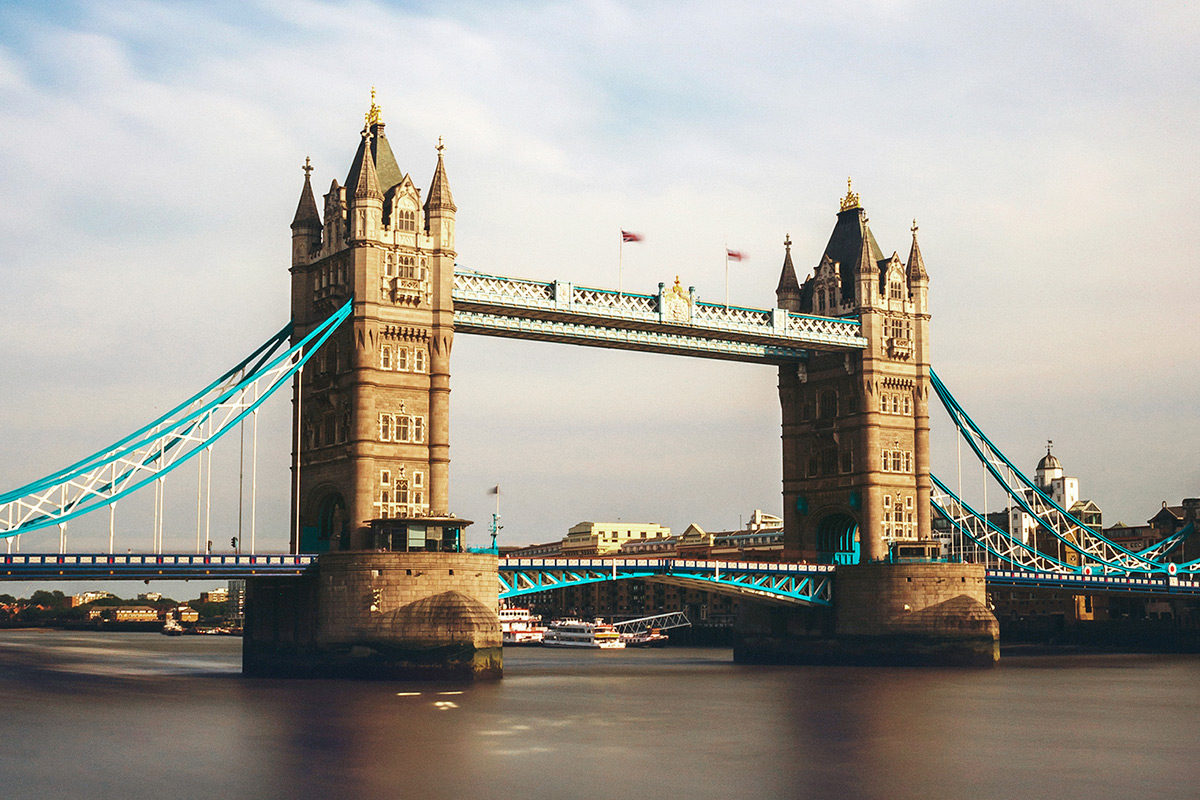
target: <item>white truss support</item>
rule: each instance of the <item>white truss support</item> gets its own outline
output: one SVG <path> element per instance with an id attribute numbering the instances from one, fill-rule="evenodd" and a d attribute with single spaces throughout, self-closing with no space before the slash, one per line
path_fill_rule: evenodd
<path id="1" fill-rule="evenodd" d="M 107 448 L 67 468 L 13 491 L 0 494 L 0 536 L 9 537 L 56 525 L 112 503 L 152 482 L 156 484 L 154 531 L 155 550 L 161 550 L 164 531 L 162 481 L 169 472 L 188 459 L 209 451 L 209 495 L 211 499 L 211 448 L 218 439 L 251 413 L 301 367 L 352 311 L 348 302 L 294 346 L 287 347 L 290 325 L 275 335 L 233 370 L 157 420 Z"/>

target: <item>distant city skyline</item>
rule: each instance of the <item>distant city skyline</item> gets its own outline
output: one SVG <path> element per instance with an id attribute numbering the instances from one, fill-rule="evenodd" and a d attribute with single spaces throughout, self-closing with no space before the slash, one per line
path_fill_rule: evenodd
<path id="1" fill-rule="evenodd" d="M 206 5 L 77 3 L 0 7 L 0 371 L 0 492 L 29 482 L 119 438 L 200 387 L 276 330 L 288 316 L 289 229 L 309 156 L 318 193 L 347 175 L 373 85 L 401 169 L 427 190 L 441 136 L 458 214 L 458 264 L 477 271 L 616 287 L 641 293 L 676 277 L 712 302 L 724 299 L 727 249 L 748 256 L 728 265 L 733 304 L 772 307 L 787 234 L 801 280 L 818 262 L 850 174 L 884 253 L 907 253 L 914 216 L 930 275 L 934 369 L 1004 452 L 1031 475 L 1047 441 L 1109 525 L 1142 523 L 1160 507 L 1200 493 L 1196 459 L 1199 336 L 1190 305 L 1200 283 L 1188 260 L 1200 223 L 1188 210 L 1196 203 L 1199 11 L 1189 7 L 1077 7 L 1063 3 L 985 10 L 948 3 L 767 4 L 735 16 L 716 2 L 661 9 L 619 2 L 549 5 L 459 3 L 446 6 L 253 2 Z M 624 520 L 726 531 L 756 508 L 780 513 L 779 405 L 773 368 L 459 335 L 452 360 L 450 509 L 475 521 L 467 541 L 482 545 L 500 484 L 503 545 L 555 540 L 581 520 Z M 264 414 L 260 445 L 258 549 L 284 550 L 288 538 L 290 405 L 280 396 Z M 223 551 L 237 532 L 237 437 L 218 444 L 212 540 Z M 195 470 L 168 481 L 166 547 L 186 551 L 196 545 Z M 133 499 L 118 508 L 118 549 L 146 549 L 151 541 L 150 501 Z M 945 414 L 934 412 L 934 471 L 956 483 L 955 434 Z M 70 525 L 71 549 L 106 549 L 107 518 Z M 57 550 L 56 530 L 30 535 L 21 550 Z M 980 468 L 964 461 L 964 485 L 982 497 Z M 645 237 L 620 251 L 622 229 Z"/>

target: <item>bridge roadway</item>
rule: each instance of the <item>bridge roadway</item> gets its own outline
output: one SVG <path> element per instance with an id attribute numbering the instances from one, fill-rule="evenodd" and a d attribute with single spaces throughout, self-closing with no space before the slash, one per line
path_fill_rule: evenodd
<path id="1" fill-rule="evenodd" d="M 739 562 L 674 559 L 527 559 L 503 558 L 499 560 L 500 598 L 507 599 L 550 590 L 623 579 L 643 579 L 787 604 L 826 605 L 832 604 L 836 569 L 831 565 L 770 562 Z M 318 558 L 313 554 L 37 554 L 11 553 L 0 556 L 0 581 L 245 579 L 256 576 L 299 576 Z M 1149 596 L 1200 596 L 1200 579 L 1168 575 L 1063 573 L 990 569 L 986 573 L 989 588 L 1057 590 L 1080 594 L 1125 594 Z"/>

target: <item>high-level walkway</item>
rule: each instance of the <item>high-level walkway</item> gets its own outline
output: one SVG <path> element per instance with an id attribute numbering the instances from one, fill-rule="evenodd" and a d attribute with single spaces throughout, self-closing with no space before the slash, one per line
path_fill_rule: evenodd
<path id="1" fill-rule="evenodd" d="M 793 313 L 780 308 L 762 309 L 700 302 L 692 290 L 660 283 L 658 294 L 648 295 L 582 287 L 559 281 L 542 282 L 460 270 L 455 271 L 453 296 L 456 332 L 480 334 L 758 363 L 779 363 L 801 360 L 808 349 L 859 349 L 866 346 L 859 321 Z"/>

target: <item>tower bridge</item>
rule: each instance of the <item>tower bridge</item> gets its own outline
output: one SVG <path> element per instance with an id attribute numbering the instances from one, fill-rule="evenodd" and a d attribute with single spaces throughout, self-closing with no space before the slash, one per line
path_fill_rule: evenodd
<path id="1" fill-rule="evenodd" d="M 746 658 L 779 656 L 825 660 L 942 654 L 952 660 L 989 663 L 996 658 L 996 621 L 986 606 L 985 584 L 1186 595 L 1199 585 L 1200 564 L 1178 557 L 1200 505 L 1188 500 L 1189 524 L 1172 539 L 1136 553 L 1102 539 L 1021 475 L 969 417 L 930 368 L 928 275 L 913 225 L 907 260 L 879 248 L 857 193 L 847 188 L 828 242 L 809 276 L 800 281 L 787 238 L 773 307 L 710 304 L 676 280 L 648 294 L 502 276 L 456 267 L 455 207 L 441 143 L 426 194 L 399 166 L 373 102 L 344 183 L 333 179 L 318 208 L 308 162 L 291 231 L 291 324 L 215 382 L 136 433 L 64 470 L 0 496 L 0 534 L 8 539 L 57 526 L 61 537 L 58 555 L 6 555 L 0 578 L 252 576 L 251 607 L 257 609 L 246 639 L 247 670 L 290 671 L 297 653 L 320 662 L 317 674 L 356 673 L 351 651 L 406 652 L 401 668 L 429 667 L 428 653 L 454 644 L 458 655 L 440 665 L 475 677 L 500 672 L 497 599 L 549 588 L 631 578 L 683 583 L 770 602 L 749 605 L 740 622 Z M 450 357 L 454 334 L 497 336 L 763 364 L 778 375 L 782 430 L 784 564 L 658 561 L 574 563 L 498 560 L 494 553 L 464 553 L 462 534 L 469 524 L 448 508 Z M 155 554 L 113 555 L 115 502 L 136 490 L 161 486 L 172 470 L 202 455 L 289 381 L 293 400 L 291 554 L 283 556 L 174 555 L 164 552 L 157 494 Z M 988 472 L 1071 558 L 1053 559 L 998 529 L 929 473 L 929 407 L 935 396 Z M 67 522 L 101 508 L 110 511 L 110 553 L 92 556 L 65 552 Z M 959 551 L 987 552 L 1003 569 L 939 560 L 931 526 L 934 513 L 948 520 Z"/>

